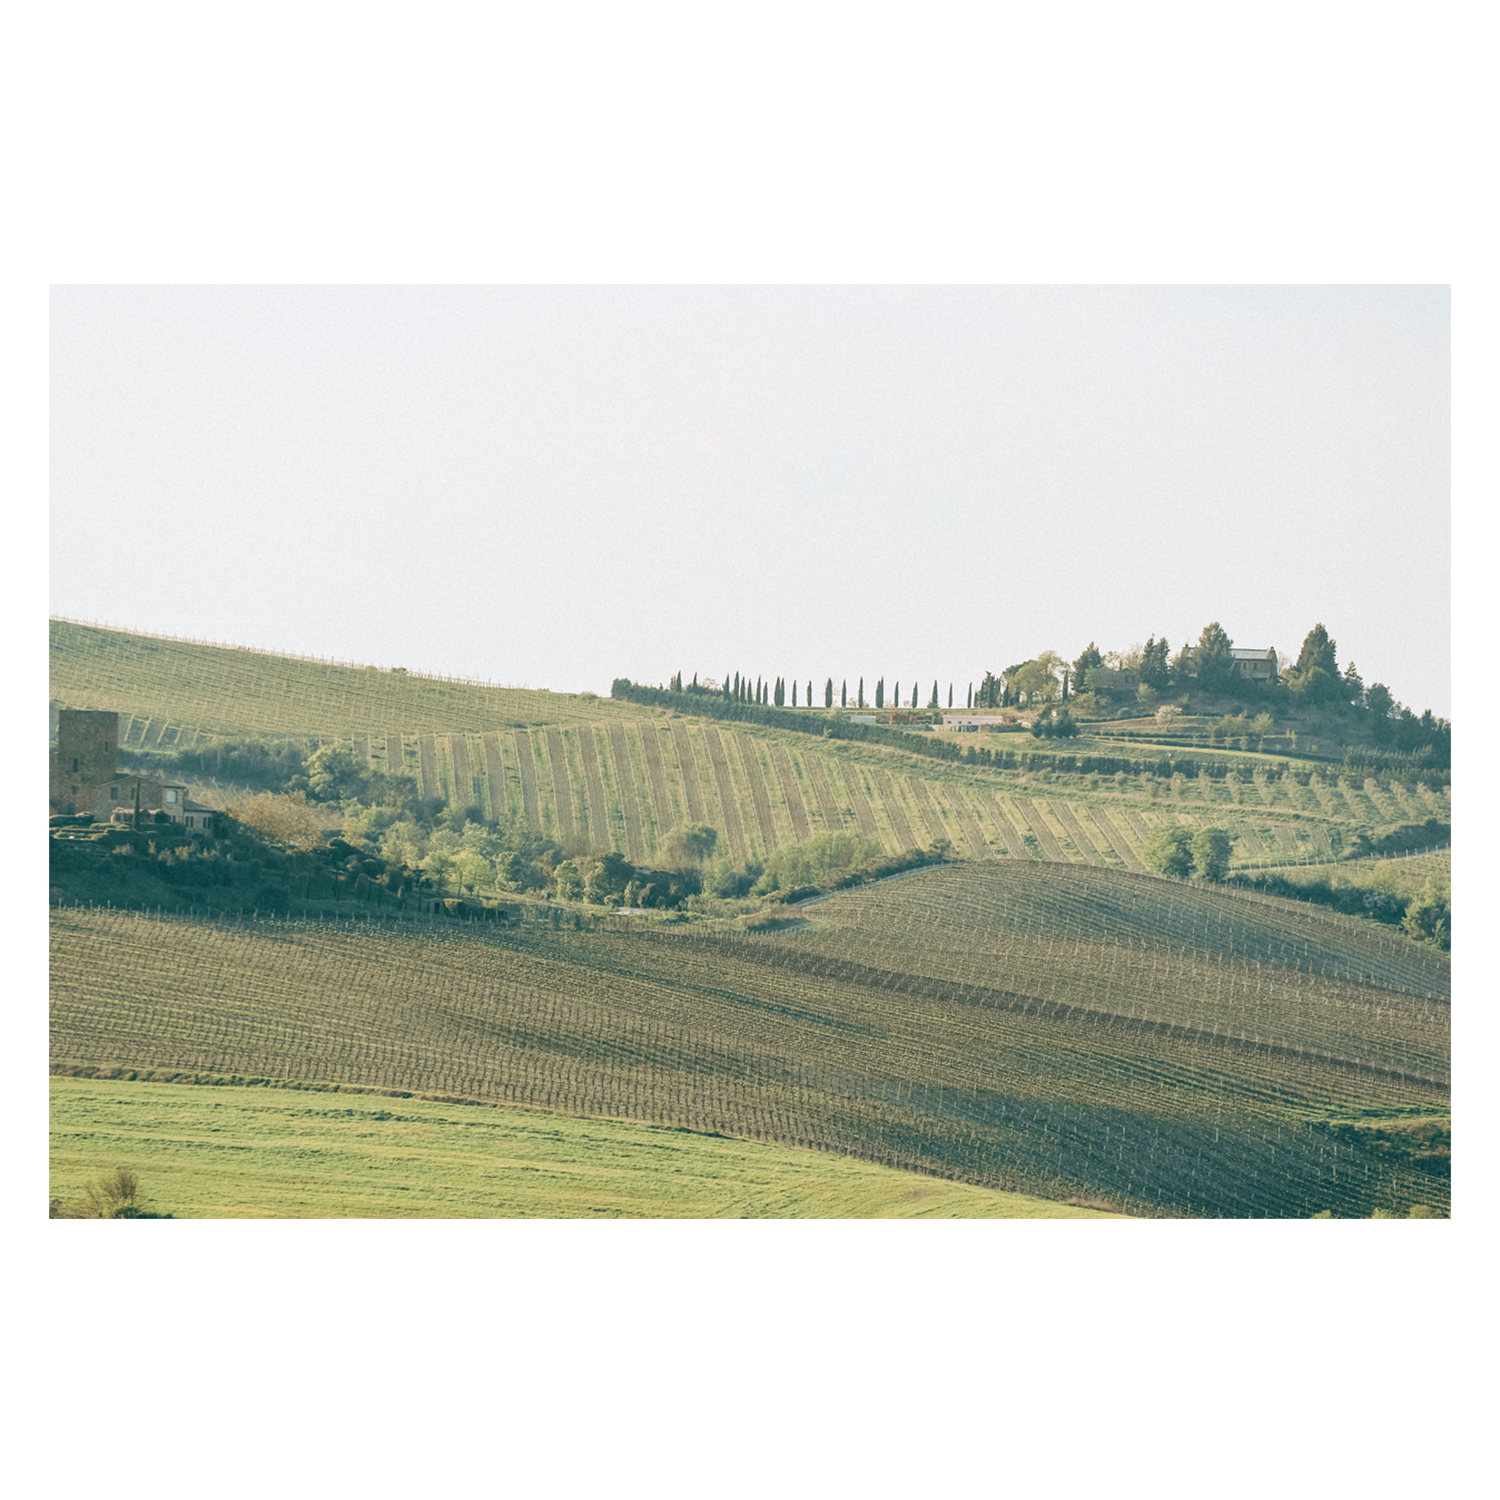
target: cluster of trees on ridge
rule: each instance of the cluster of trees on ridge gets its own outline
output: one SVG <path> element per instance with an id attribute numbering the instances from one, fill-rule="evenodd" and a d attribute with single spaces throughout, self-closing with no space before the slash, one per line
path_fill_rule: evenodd
<path id="1" fill-rule="evenodd" d="M 1230 696 L 1285 708 L 1314 706 L 1348 714 L 1367 727 L 1374 744 L 1406 755 L 1424 751 L 1429 764 L 1446 767 L 1451 762 L 1451 725 L 1428 710 L 1419 716 L 1399 703 L 1384 683 L 1365 684 L 1354 662 L 1340 668 L 1335 642 L 1320 622 L 1308 632 L 1295 663 L 1283 666 L 1274 682 L 1246 678 L 1238 673 L 1232 639 L 1216 620 L 1204 627 L 1196 644 L 1186 642 L 1174 655 L 1166 637 L 1103 654 L 1093 642 L 1072 662 L 1049 650 L 968 683 L 965 710 L 1014 708 L 1032 712 L 1072 701 L 1075 706 L 1068 717 L 1057 711 L 1044 720 L 1051 725 L 1104 712 L 1124 699 L 1148 706 L 1173 693 L 1212 698 Z M 788 679 L 727 672 L 722 681 L 696 676 L 686 685 L 680 671 L 667 683 L 666 692 L 755 708 L 780 708 L 788 705 Z M 864 677 L 858 677 L 852 696 L 847 678 L 836 688 L 830 675 L 820 693 L 822 709 L 891 711 L 908 710 L 941 712 L 943 695 L 936 678 L 929 692 L 913 680 L 907 693 L 897 681 L 888 700 L 883 676 L 876 680 L 871 702 L 867 702 Z M 801 694 L 800 707 L 814 709 L 814 682 L 808 679 Z M 799 683 L 790 683 L 790 708 L 799 707 Z M 955 684 L 947 684 L 946 709 L 954 709 Z M 636 688 L 628 679 L 617 679 L 616 687 Z M 1039 730 L 1068 736 L 1075 730 Z"/>

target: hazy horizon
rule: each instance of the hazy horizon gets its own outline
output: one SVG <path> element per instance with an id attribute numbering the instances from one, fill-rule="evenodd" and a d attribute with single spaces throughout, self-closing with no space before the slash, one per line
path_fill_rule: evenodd
<path id="1" fill-rule="evenodd" d="M 1314 622 L 1326 624 L 1340 655 L 1412 708 L 1450 716 L 1447 287 L 643 287 L 60 287 L 52 294 L 52 612 L 134 629 L 563 690 L 607 693 L 613 676 L 663 682 L 673 672 L 857 683 L 966 685 L 1042 651 L 1123 650 L 1155 633 L 1179 647 L 1217 619 L 1237 643 L 1294 655 Z"/>

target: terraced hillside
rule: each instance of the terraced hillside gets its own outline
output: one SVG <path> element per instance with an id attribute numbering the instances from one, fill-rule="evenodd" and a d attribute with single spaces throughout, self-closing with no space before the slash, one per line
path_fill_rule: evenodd
<path id="1" fill-rule="evenodd" d="M 779 844 L 824 832 L 853 831 L 878 840 L 890 854 L 947 839 L 962 858 L 1065 862 L 1139 872 L 1142 846 L 1157 823 L 1222 826 L 1234 835 L 1236 867 L 1325 860 L 1347 846 L 1355 833 L 1450 818 L 1448 787 L 1389 777 L 1244 773 L 1232 778 L 999 770 L 754 725 L 716 723 L 611 700 L 457 683 L 52 622 L 52 695 L 55 705 L 121 713 L 121 745 L 168 750 L 219 734 L 274 733 L 348 745 L 375 767 L 409 772 L 425 794 L 480 808 L 486 817 L 518 814 L 540 832 L 596 848 L 613 847 L 638 863 L 655 857 L 669 831 L 691 821 L 709 822 L 737 862 L 761 859 Z"/>
<path id="2" fill-rule="evenodd" d="M 1442 954 L 1286 903 L 1186 888 L 1109 869 L 1000 862 L 932 870 L 805 907 L 805 926 L 769 936 L 628 925 L 581 933 L 539 924 L 505 932 L 417 926 L 206 923 L 73 909 L 53 913 L 53 1069 L 147 1069 L 345 1083 L 631 1119 L 819 1149 L 1053 1200 L 1102 1200 L 1146 1214 L 1260 1217 L 1448 1208 L 1445 1137 L 1448 1108 L 1448 962 Z"/>

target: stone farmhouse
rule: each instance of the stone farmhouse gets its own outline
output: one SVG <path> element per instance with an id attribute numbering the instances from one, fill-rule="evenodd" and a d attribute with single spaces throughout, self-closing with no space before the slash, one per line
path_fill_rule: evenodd
<path id="1" fill-rule="evenodd" d="M 120 772 L 117 767 L 119 716 L 112 712 L 64 709 L 59 711 L 56 749 L 51 752 L 49 770 L 49 811 L 51 816 L 91 815 L 96 823 L 134 816 L 138 804 L 141 813 L 161 813 L 190 832 L 210 832 L 215 828 L 216 811 L 188 797 L 186 785 L 151 775 Z"/>
<path id="2" fill-rule="evenodd" d="M 1279 675 L 1279 665 L 1277 653 L 1274 648 L 1230 648 L 1237 678 L 1243 680 L 1275 682 Z"/>

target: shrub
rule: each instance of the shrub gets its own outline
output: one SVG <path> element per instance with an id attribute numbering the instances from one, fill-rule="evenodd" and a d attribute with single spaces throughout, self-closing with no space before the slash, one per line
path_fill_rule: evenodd
<path id="1" fill-rule="evenodd" d="M 49 1217 L 69 1219 L 97 1219 L 172 1218 L 171 1214 L 157 1214 L 143 1209 L 138 1202 L 139 1183 L 134 1171 L 124 1166 L 118 1166 L 87 1186 L 79 1200 L 67 1205 L 59 1199 L 51 1199 L 49 1206 Z"/>

